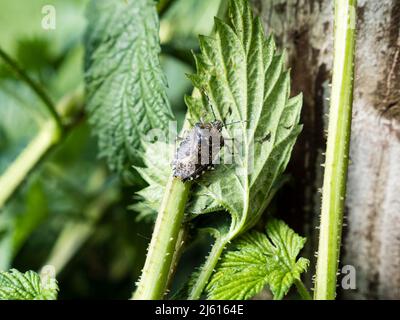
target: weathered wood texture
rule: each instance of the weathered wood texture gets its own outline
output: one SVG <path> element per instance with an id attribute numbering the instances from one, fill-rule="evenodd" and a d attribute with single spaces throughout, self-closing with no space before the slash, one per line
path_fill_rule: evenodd
<path id="1" fill-rule="evenodd" d="M 376 1 L 358 0 L 357 45 L 355 93 L 348 189 L 346 223 L 341 264 L 355 266 L 357 273 L 357 290 L 340 293 L 347 298 L 400 299 L 400 19 L 400 0 L 388 0 Z M 280 208 L 295 228 L 305 227 L 304 232 L 311 234 L 308 249 L 310 256 L 316 249 L 316 234 L 315 229 L 319 219 L 320 195 L 318 189 L 322 184 L 323 150 L 325 146 L 324 128 L 326 127 L 330 76 L 333 57 L 333 0 L 253 0 L 254 8 L 262 17 L 266 30 L 273 32 L 276 36 L 279 47 L 288 49 L 288 63 L 292 70 L 292 93 L 304 92 L 304 105 L 302 117 L 304 129 L 295 151 L 293 160 L 289 169 L 294 177 L 293 183 L 285 189 L 285 205 Z"/>

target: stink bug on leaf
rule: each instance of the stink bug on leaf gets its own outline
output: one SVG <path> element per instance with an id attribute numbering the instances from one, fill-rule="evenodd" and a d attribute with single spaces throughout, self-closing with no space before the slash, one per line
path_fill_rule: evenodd
<path id="1" fill-rule="evenodd" d="M 202 174 L 208 169 L 213 169 L 213 163 L 224 144 L 224 140 L 222 134 L 223 122 L 216 120 L 209 123 L 206 123 L 202 121 L 196 124 L 189 132 L 180 145 L 176 153 L 173 163 L 173 176 L 179 178 L 183 181 L 192 180 L 199 177 Z"/>
<path id="2" fill-rule="evenodd" d="M 193 180 L 197 178 L 209 169 L 214 169 L 214 164 L 218 158 L 218 154 L 224 145 L 224 138 L 222 135 L 222 128 L 232 124 L 238 123 L 243 121 L 238 121 L 226 124 L 222 121 L 216 119 L 216 116 L 210 100 L 205 91 L 203 92 L 208 101 L 211 110 L 215 120 L 211 122 L 205 122 L 202 120 L 196 124 L 188 133 L 179 146 L 172 164 L 173 168 L 173 176 L 181 179 L 182 181 Z"/>

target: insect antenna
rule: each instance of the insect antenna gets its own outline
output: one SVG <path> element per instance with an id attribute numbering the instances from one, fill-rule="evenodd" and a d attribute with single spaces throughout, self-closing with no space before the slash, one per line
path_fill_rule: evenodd
<path id="1" fill-rule="evenodd" d="M 204 95 L 206 98 L 209 108 L 210 108 L 214 118 L 214 121 L 218 120 L 217 119 L 215 112 L 210 99 L 204 88 L 203 87 L 202 91 Z M 225 127 L 225 124 L 222 118 L 221 121 Z"/>
<path id="2" fill-rule="evenodd" d="M 235 124 L 245 122 L 250 122 L 247 120 L 237 120 L 239 121 L 235 121 L 227 124 L 224 124 L 224 127 Z"/>
<path id="3" fill-rule="evenodd" d="M 210 108 L 214 118 L 214 121 L 218 120 L 217 119 L 213 106 L 209 97 L 204 88 L 203 87 L 202 91 L 204 95 L 206 98 L 209 108 Z M 223 127 L 227 127 L 227 126 L 243 122 L 250 122 L 247 120 L 242 120 L 236 121 L 226 124 L 224 120 L 224 119 L 219 120 L 222 122 Z"/>
<path id="4" fill-rule="evenodd" d="M 209 106 L 212 112 L 214 119 L 214 121 L 217 120 L 214 109 L 209 99 L 208 100 Z"/>

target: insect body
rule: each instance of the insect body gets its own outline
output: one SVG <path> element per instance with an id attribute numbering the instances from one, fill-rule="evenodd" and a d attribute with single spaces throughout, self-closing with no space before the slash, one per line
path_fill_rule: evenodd
<path id="1" fill-rule="evenodd" d="M 224 140 L 222 134 L 223 122 L 216 120 L 209 123 L 198 122 L 184 139 L 177 150 L 173 164 L 173 176 L 179 178 L 183 181 L 192 180 L 198 177 L 208 169 L 213 169 L 213 164 L 220 150 L 224 144 Z"/>

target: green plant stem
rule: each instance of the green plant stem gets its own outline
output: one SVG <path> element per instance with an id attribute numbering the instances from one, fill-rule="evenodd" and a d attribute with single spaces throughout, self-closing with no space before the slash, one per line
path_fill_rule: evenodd
<path id="1" fill-rule="evenodd" d="M 329 123 L 324 180 L 323 184 L 322 205 L 319 242 L 314 299 L 325 300 L 335 299 L 338 263 L 340 252 L 341 235 L 343 218 L 343 212 L 346 187 L 351 126 L 351 120 L 353 93 L 353 79 L 355 40 L 356 0 L 335 0 L 335 32 L 333 76 Z"/>
<path id="2" fill-rule="evenodd" d="M 0 208 L 2 208 L 8 199 L 21 184 L 27 176 L 40 161 L 51 149 L 55 145 L 64 137 L 66 133 L 65 130 L 61 130 L 52 119 L 47 121 L 42 125 L 38 133 L 12 163 L 0 177 Z M 76 114 L 80 112 L 83 101 L 83 90 L 78 90 L 77 92 L 62 99 L 57 106 L 61 116 L 71 117 L 72 114 Z"/>
<path id="3" fill-rule="evenodd" d="M 196 277 L 196 279 L 190 290 L 188 297 L 189 300 L 197 300 L 201 298 L 202 293 L 208 282 L 223 251 L 225 247 L 228 242 L 228 239 L 221 238 L 217 238 L 204 264 L 201 268 L 199 273 Z"/>
<path id="4" fill-rule="evenodd" d="M 34 91 L 43 102 L 47 108 L 49 112 L 56 124 L 59 130 L 62 130 L 62 122 L 61 118 L 58 113 L 54 104 L 50 98 L 40 85 L 37 83 L 30 77 L 25 72 L 18 64 L 18 63 L 11 58 L 5 51 L 0 48 L 0 56 L 11 68 L 20 78 L 23 81 Z"/>
<path id="5" fill-rule="evenodd" d="M 11 164 L 0 178 L 0 208 L 4 205 L 6 201 L 22 182 L 26 176 L 32 169 L 35 164 L 39 162 L 39 161 L 46 152 L 52 146 L 60 139 L 60 133 L 57 126 L 56 127 L 53 120 L 48 120 L 42 127 L 37 135 L 20 154 L 15 161 Z"/>
<path id="6" fill-rule="evenodd" d="M 299 294 L 303 300 L 312 300 L 312 297 L 307 289 L 301 280 L 295 280 L 295 285 L 297 290 Z"/>
<path id="7" fill-rule="evenodd" d="M 184 211 L 188 197 L 191 184 L 188 182 L 185 183 L 178 179 L 171 177 L 167 185 L 157 218 L 151 241 L 149 246 L 145 264 L 136 291 L 133 296 L 134 299 L 149 300 L 155 300 L 164 298 L 176 246 L 184 215 Z"/>

